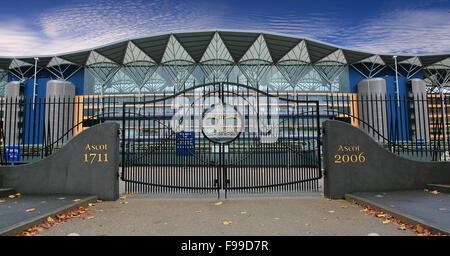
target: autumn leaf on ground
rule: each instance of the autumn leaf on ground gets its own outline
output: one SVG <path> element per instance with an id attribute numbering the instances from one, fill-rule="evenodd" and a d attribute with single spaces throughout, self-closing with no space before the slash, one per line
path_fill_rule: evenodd
<path id="1" fill-rule="evenodd" d="M 329 219 L 325 217 L 324 217 L 320 219 L 323 220 L 325 221 Z"/>
<path id="2" fill-rule="evenodd" d="M 123 196 L 121 197 L 119 198 L 121 199 L 127 199 L 127 196 Z"/>
<path id="3" fill-rule="evenodd" d="M 10 199 L 17 197 L 14 195 L 9 195 L 8 198 L 12 198 Z"/>
<path id="4" fill-rule="evenodd" d="M 381 223 L 386 224 L 390 223 L 390 220 L 387 219 Z"/>
<path id="5" fill-rule="evenodd" d="M 21 196 L 21 193 L 16 193 L 15 196 L 17 197 Z"/>
<path id="6" fill-rule="evenodd" d="M 327 211 L 330 213 L 335 213 L 335 210 L 329 210 L 331 211 Z"/>
<path id="7" fill-rule="evenodd" d="M 223 225 L 230 225 L 233 223 L 230 221 L 225 221 L 224 220 Z"/>
<path id="8" fill-rule="evenodd" d="M 425 230 L 424 229 L 421 225 L 417 224 L 416 227 L 416 231 L 420 233 L 421 233 Z"/>
<path id="9" fill-rule="evenodd" d="M 103 201 L 101 200 L 96 200 L 97 203 L 103 203 Z"/>
<path id="10" fill-rule="evenodd" d="M 194 212 L 198 213 L 202 213 L 204 211 L 201 210 L 199 210 Z"/>
<path id="11" fill-rule="evenodd" d="M 88 220 L 93 219 L 96 217 L 92 216 L 89 216 L 84 219 Z"/>
<path id="12" fill-rule="evenodd" d="M 80 202 L 82 200 L 80 199 L 77 199 L 73 200 L 73 202 Z"/>
<path id="13" fill-rule="evenodd" d="M 64 214 L 57 214 L 54 216 L 58 219 L 62 219 L 66 218 L 66 215 Z"/>
<path id="14" fill-rule="evenodd" d="M 241 214 L 247 214 L 247 212 L 243 211 L 242 210 Z"/>
<path id="15" fill-rule="evenodd" d="M 401 230 L 406 230 L 406 226 L 403 224 L 398 228 Z"/>
<path id="16" fill-rule="evenodd" d="M 129 203 L 125 201 L 121 201 L 123 202 L 120 202 L 120 204 L 127 204 Z"/>
<path id="17" fill-rule="evenodd" d="M 219 206 L 223 204 L 223 202 L 221 201 L 214 204 L 217 206 Z"/>
<path id="18" fill-rule="evenodd" d="M 91 207 L 96 205 L 92 203 L 89 203 L 88 206 L 92 206 Z"/>
<path id="19" fill-rule="evenodd" d="M 99 212 L 104 212 L 104 210 L 102 209 L 99 209 L 95 211 Z"/>
<path id="20" fill-rule="evenodd" d="M 345 209 L 349 207 L 347 205 L 343 205 L 341 206 L 340 207 Z"/>
<path id="21" fill-rule="evenodd" d="M 31 212 L 35 211 L 35 208 L 29 208 L 31 209 L 26 209 L 25 212 Z"/>

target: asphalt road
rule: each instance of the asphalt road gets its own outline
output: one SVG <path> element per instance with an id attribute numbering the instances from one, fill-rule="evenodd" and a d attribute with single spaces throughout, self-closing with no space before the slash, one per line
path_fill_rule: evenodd
<path id="1" fill-rule="evenodd" d="M 417 234 L 409 230 L 400 230 L 398 225 L 392 223 L 384 224 L 382 219 L 363 213 L 361 207 L 344 201 L 328 200 L 318 193 L 284 197 L 258 197 L 236 198 L 219 201 L 213 198 L 205 199 L 158 199 L 143 195 L 127 195 L 127 197 L 114 202 L 97 203 L 89 208 L 89 214 L 95 218 L 72 219 L 62 224 L 40 232 L 39 236 L 65 236 L 69 235 L 94 236 L 233 236 L 318 236 L 365 236 L 369 235 L 392 236 L 413 236 Z M 221 205 L 215 204 L 222 201 Z"/>

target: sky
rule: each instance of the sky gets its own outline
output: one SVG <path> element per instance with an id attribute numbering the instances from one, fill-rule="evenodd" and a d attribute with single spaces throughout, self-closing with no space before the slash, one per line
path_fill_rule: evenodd
<path id="1" fill-rule="evenodd" d="M 450 0 L 384 0 L 358 1 L 338 0 L 334 1 L 316 0 L 270 0 L 249 1 L 241 0 L 109 0 L 17 0 L 13 1 L 1 0 L 0 17 L 0 56 L 29 56 L 50 55 L 87 49 L 127 39 L 171 32 L 221 29 L 263 31 L 292 35 L 324 42 L 347 48 L 379 54 L 427 54 L 450 53 Z"/>

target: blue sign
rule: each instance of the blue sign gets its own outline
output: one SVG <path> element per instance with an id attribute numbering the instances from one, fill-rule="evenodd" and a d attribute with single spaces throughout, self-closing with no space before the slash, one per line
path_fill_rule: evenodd
<path id="1" fill-rule="evenodd" d="M 5 146 L 5 149 L 6 161 L 12 162 L 16 161 L 20 161 L 20 146 Z"/>
<path id="2" fill-rule="evenodd" d="M 195 135 L 194 131 L 190 132 L 181 131 L 176 133 L 176 155 L 179 156 L 190 156 L 194 155 L 195 151 Z"/>

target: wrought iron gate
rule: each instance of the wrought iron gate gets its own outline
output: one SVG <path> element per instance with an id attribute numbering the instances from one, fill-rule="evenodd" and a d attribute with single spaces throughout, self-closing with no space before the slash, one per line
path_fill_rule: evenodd
<path id="1" fill-rule="evenodd" d="M 318 101 L 302 101 L 288 95 L 270 94 L 246 85 L 226 82 L 195 86 L 178 93 L 168 95 L 163 93 L 137 101 L 123 103 L 122 120 L 122 170 L 121 177 L 125 182 L 127 191 L 142 193 L 214 193 L 222 191 L 236 193 L 285 192 L 309 191 L 318 189 L 318 180 L 322 177 L 320 158 L 320 125 Z"/>

